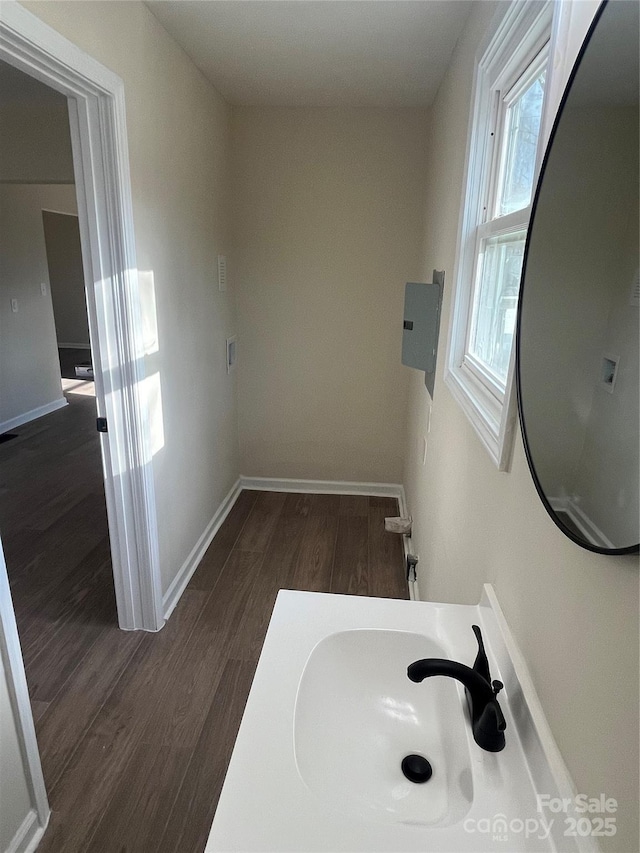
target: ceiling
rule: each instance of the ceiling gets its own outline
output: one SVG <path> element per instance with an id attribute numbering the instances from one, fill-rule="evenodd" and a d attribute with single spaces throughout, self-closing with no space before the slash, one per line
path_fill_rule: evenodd
<path id="1" fill-rule="evenodd" d="M 177 0 L 146 3 L 150 10 L 231 105 L 297 106 L 429 106 L 436 93 L 472 4 L 463 0 Z"/>

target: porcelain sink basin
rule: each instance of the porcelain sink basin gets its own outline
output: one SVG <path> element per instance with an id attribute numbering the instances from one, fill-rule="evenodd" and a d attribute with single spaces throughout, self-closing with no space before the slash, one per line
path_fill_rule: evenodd
<path id="1" fill-rule="evenodd" d="M 311 652 L 300 678 L 294 713 L 294 747 L 297 770 L 307 787 L 327 806 L 349 816 L 380 822 L 442 827 L 461 821 L 470 809 L 474 797 L 464 695 L 454 680 L 437 677 L 416 685 L 407 678 L 407 665 L 422 657 L 447 657 L 435 640 L 404 630 L 341 630 L 322 639 Z M 427 783 L 410 782 L 402 773 L 401 762 L 408 753 L 427 757 L 434 771 Z"/>

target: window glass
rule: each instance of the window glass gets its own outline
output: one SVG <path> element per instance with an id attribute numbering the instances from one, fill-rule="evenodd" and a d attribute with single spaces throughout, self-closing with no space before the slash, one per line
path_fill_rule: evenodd
<path id="1" fill-rule="evenodd" d="M 527 207 L 531 201 L 536 161 L 537 146 L 541 120 L 545 79 L 545 72 L 542 72 L 507 109 L 503 141 L 501 177 L 497 203 L 496 215 L 501 216 Z"/>
<path id="2" fill-rule="evenodd" d="M 515 327 L 519 285 L 525 244 L 526 229 L 507 235 L 486 239 L 483 243 L 479 259 L 477 280 L 468 351 L 479 362 L 504 386 L 508 372 L 510 356 Z"/>

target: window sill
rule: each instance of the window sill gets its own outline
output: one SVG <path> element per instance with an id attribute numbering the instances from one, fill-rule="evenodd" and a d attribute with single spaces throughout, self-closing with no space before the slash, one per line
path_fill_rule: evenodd
<path id="1" fill-rule="evenodd" d="M 504 402 L 498 401 L 480 381 L 465 367 L 453 367 L 448 365 L 445 371 L 445 381 L 454 398 L 458 402 L 499 471 L 508 471 L 510 465 L 515 427 L 515 405 L 511 391 L 513 383 L 509 377 Z"/>

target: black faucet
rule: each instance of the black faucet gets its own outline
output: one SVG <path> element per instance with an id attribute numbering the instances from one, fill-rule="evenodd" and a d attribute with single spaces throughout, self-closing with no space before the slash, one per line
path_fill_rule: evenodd
<path id="1" fill-rule="evenodd" d="M 479 626 L 473 624 L 472 628 L 478 642 L 478 652 L 472 668 L 452 660 L 434 658 L 418 660 L 408 667 L 407 673 L 410 680 L 418 683 L 429 677 L 436 676 L 448 676 L 461 682 L 464 686 L 471 717 L 473 735 L 476 742 L 481 748 L 491 752 L 501 751 L 505 745 L 504 731 L 506 727 L 504 716 L 496 698 L 503 685 L 500 681 L 495 680 L 491 683 L 489 666 L 481 632 Z"/>

